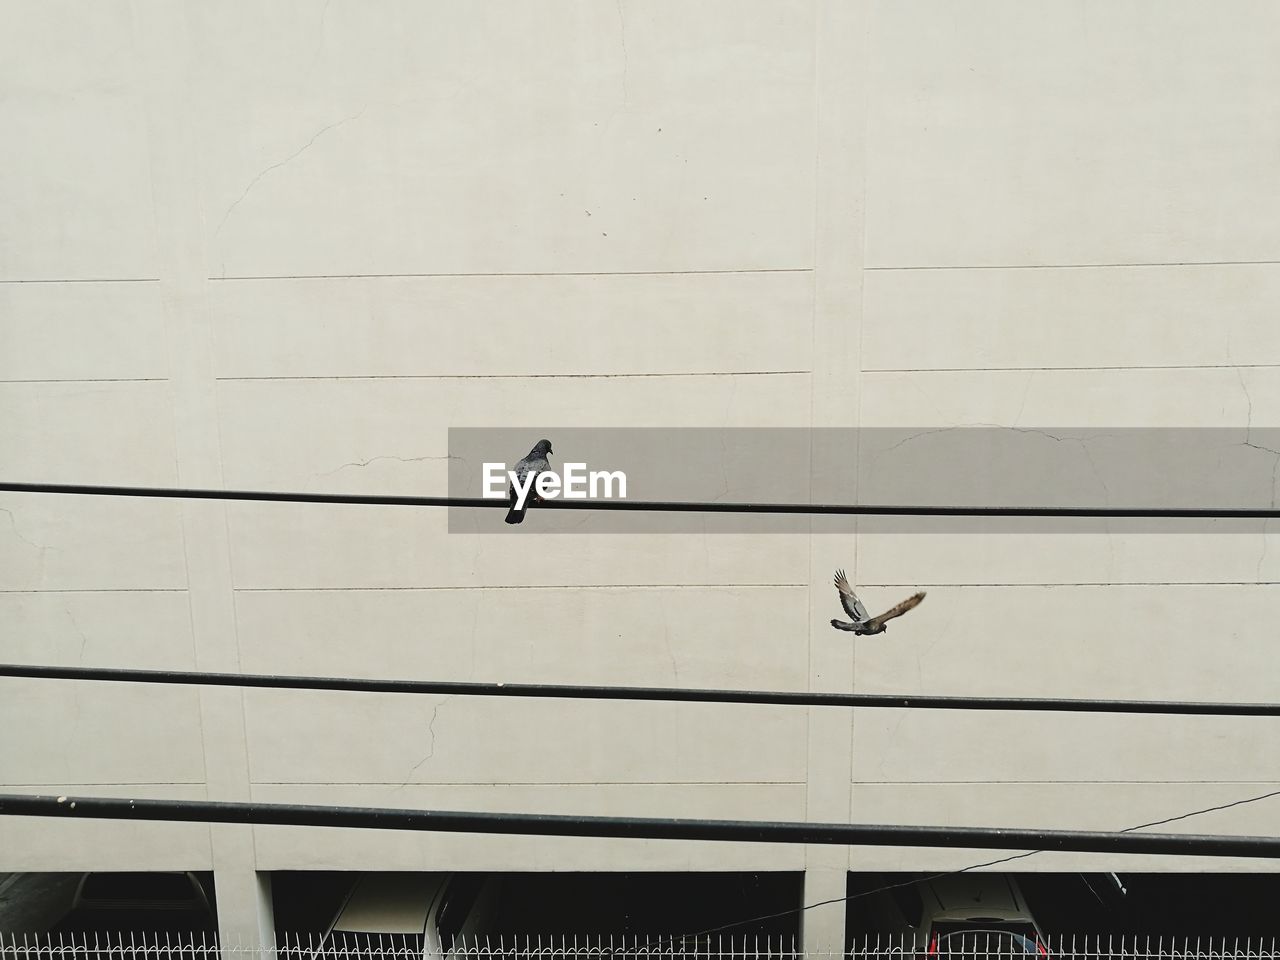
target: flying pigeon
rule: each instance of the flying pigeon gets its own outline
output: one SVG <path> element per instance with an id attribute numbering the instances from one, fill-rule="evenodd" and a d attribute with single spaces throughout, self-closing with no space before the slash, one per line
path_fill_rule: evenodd
<path id="1" fill-rule="evenodd" d="M 515 464 L 514 472 L 522 488 L 531 474 L 534 479 L 541 472 L 549 469 L 548 455 L 553 453 L 550 440 L 542 439 L 532 449 L 529 454 Z M 523 521 L 527 505 L 532 500 L 539 499 L 531 486 L 524 507 L 517 509 L 516 505 L 518 497 L 514 484 L 509 489 L 510 508 L 504 522 L 517 525 Z"/>
<path id="2" fill-rule="evenodd" d="M 865 607 L 856 597 L 846 578 L 844 570 L 836 570 L 834 583 L 839 593 L 842 606 L 853 622 L 831 619 L 831 625 L 840 630 L 851 631 L 858 635 L 872 635 L 887 632 L 887 621 L 905 614 L 919 604 L 926 597 L 924 592 L 916 593 L 884 613 L 874 618 L 870 618 Z"/>

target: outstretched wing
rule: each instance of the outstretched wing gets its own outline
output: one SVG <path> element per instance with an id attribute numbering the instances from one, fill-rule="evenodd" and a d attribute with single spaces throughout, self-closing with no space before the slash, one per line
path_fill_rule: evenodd
<path id="1" fill-rule="evenodd" d="M 856 597 L 847 580 L 843 570 L 837 570 L 834 582 L 839 593 L 842 606 L 848 616 L 856 623 L 861 623 L 869 618 L 868 612 L 861 602 Z"/>
<path id="2" fill-rule="evenodd" d="M 873 630 L 890 620 L 903 615 L 921 603 L 925 597 L 925 592 L 918 592 L 869 622 L 868 627 Z"/>

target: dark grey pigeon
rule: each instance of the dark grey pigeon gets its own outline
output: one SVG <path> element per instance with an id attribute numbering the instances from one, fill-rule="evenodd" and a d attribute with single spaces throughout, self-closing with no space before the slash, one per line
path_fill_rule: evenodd
<path id="1" fill-rule="evenodd" d="M 868 611 L 855 595 L 846 578 L 843 570 L 837 570 L 834 581 L 844 610 L 852 618 L 852 622 L 832 619 L 830 624 L 837 629 L 853 632 L 858 635 L 872 635 L 887 632 L 887 621 L 900 616 L 917 606 L 925 597 L 925 592 L 918 592 L 884 613 L 874 618 L 869 617 Z"/>
<path id="2" fill-rule="evenodd" d="M 529 454 L 519 461 L 513 469 L 519 482 L 523 486 L 529 476 L 536 478 L 537 474 L 549 469 L 548 455 L 553 453 L 550 440 L 542 439 L 532 449 Z M 516 505 L 518 496 L 514 484 L 509 488 L 509 501 L 511 505 L 505 520 L 507 524 L 518 524 L 522 522 L 529 503 L 540 499 L 531 487 L 524 508 L 517 509 Z"/>

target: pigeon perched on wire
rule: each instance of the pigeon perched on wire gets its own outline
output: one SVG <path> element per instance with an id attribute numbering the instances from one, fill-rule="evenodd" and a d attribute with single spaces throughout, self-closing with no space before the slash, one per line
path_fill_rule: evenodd
<path id="1" fill-rule="evenodd" d="M 532 487 L 538 473 L 549 469 L 548 455 L 552 453 L 551 441 L 542 438 L 532 449 L 527 456 L 517 462 L 513 471 L 522 489 L 527 489 L 527 497 L 524 504 L 518 506 L 519 496 L 514 484 L 510 487 L 509 496 L 510 508 L 504 521 L 509 524 L 518 524 L 523 521 L 529 500 L 540 500 Z"/>
<path id="2" fill-rule="evenodd" d="M 831 625 L 840 630 L 851 631 L 858 635 L 872 635 L 886 632 L 888 621 L 904 614 L 918 605 L 925 597 L 925 592 L 917 592 L 889 610 L 874 618 L 870 617 L 865 607 L 855 595 L 847 580 L 843 570 L 837 570 L 834 581 L 844 610 L 852 619 L 852 623 L 832 618 Z"/>

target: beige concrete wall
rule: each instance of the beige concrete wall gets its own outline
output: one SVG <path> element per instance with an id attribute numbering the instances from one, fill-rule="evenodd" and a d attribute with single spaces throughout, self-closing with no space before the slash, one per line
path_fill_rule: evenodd
<path id="1" fill-rule="evenodd" d="M 608 426 L 1218 426 L 1274 426 L 1280 418 L 1280 208 L 1274 184 L 1277 11 L 1268 3 L 913 3 L 659 2 L 369 6 L 338 0 L 274 4 L 6 3 L 0 107 L 10 171 L 0 196 L 0 473 L 11 479 L 426 494 L 444 490 L 448 427 L 521 423 Z M 443 513 L 382 508 L 54 499 L 0 495 L 0 655 L 4 660 L 379 676 L 750 687 L 1264 700 L 1278 693 L 1271 634 L 1280 548 L 1269 536 L 560 536 L 526 540 L 447 533 Z M 189 691 L 7 681 L 0 686 L 0 778 L 12 790 L 603 813 L 1122 828 L 1262 794 L 1280 783 L 1274 721 L 869 712 Z M 611 842 L 11 821 L 0 823 L 1 869 L 215 868 L 229 928 L 252 935 L 257 923 L 252 869 L 807 869 L 812 900 L 839 894 L 845 869 L 925 869 L 993 859 L 980 851 L 832 850 L 660 842 Z M 849 569 L 873 607 L 923 585 L 930 600 L 887 639 L 851 644 L 829 630 L 836 565 Z M 1189 831 L 1274 832 L 1263 802 L 1178 823 Z M 1195 860 L 1110 858 L 1118 869 L 1196 867 Z M 1099 863 L 1084 855 L 1020 860 L 1027 870 Z M 838 910 L 810 926 L 811 943 L 835 942 Z"/>
<path id="2" fill-rule="evenodd" d="M 1274 425 L 1280 412 L 1275 369 L 1280 329 L 1270 321 L 1280 269 L 1273 213 L 1280 201 L 1262 156 L 1280 144 L 1280 125 L 1259 94 L 1274 80 L 1275 8 L 1265 4 L 1234 4 L 1230 17 L 1196 4 L 1010 3 L 971 9 L 936 3 L 876 5 L 869 64 L 861 425 L 1227 427 Z M 1270 700 L 1280 679 L 1266 641 L 1276 600 L 1274 536 L 1117 535 L 865 538 L 857 545 L 861 582 L 932 586 L 911 633 L 890 645 L 857 647 L 859 689 Z M 1054 822 L 1117 829 L 1270 792 L 1280 772 L 1273 721 L 1037 716 L 1020 718 L 885 712 L 856 719 L 852 815 L 956 823 Z M 1186 820 L 1165 829 L 1270 833 L 1275 800 Z M 989 858 L 880 850 L 860 857 L 867 864 L 957 866 Z M 1107 858 L 1041 856 L 1017 862 L 1020 869 L 1052 868 Z M 1173 862 L 1146 860 L 1143 867 L 1164 870 Z"/>

